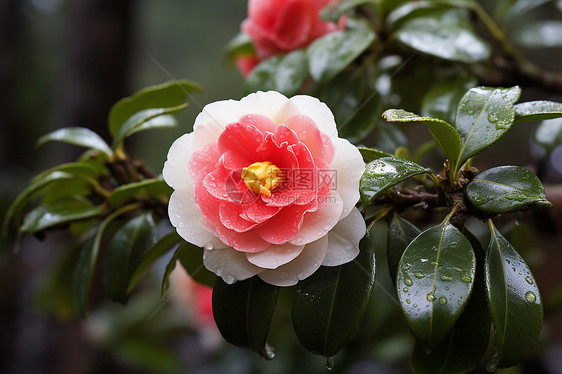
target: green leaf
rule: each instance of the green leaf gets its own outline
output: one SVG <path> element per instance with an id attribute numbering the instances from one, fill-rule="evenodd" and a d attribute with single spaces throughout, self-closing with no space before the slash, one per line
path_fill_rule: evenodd
<path id="1" fill-rule="evenodd" d="M 285 55 L 274 56 L 263 61 L 255 67 L 247 77 L 245 84 L 245 91 L 249 93 L 261 90 L 275 90 L 289 96 L 295 95 L 302 87 L 305 81 L 308 77 L 307 60 L 306 53 L 302 50 L 296 50 Z"/>
<path id="2" fill-rule="evenodd" d="M 91 149 L 97 150 L 105 154 L 109 157 L 111 157 L 113 153 L 108 144 L 96 133 L 88 128 L 78 127 L 70 127 L 66 128 L 61 128 L 43 136 L 37 141 L 37 147 L 49 141 L 58 141 L 67 143 Z"/>
<path id="3" fill-rule="evenodd" d="M 562 117 L 562 103 L 549 101 L 534 101 L 530 102 L 526 102 L 514 105 L 515 115 L 515 121 L 533 121 L 544 120 Z"/>
<path id="4" fill-rule="evenodd" d="M 547 120 L 542 122 L 538 127 L 535 134 L 535 141 L 546 149 L 548 153 L 551 153 L 558 145 L 562 144 L 562 119 L 557 119 L 553 120 Z"/>
<path id="5" fill-rule="evenodd" d="M 341 0 L 329 4 L 321 10 L 321 18 L 325 20 L 337 23 L 341 16 L 345 13 L 353 9 L 362 5 L 366 5 L 371 4 L 373 5 L 379 2 L 376 0 Z"/>
<path id="6" fill-rule="evenodd" d="M 113 300 L 125 303 L 128 297 L 128 288 L 132 275 L 139 264 L 142 257 L 154 243 L 156 232 L 155 224 L 151 215 L 147 213 L 138 216 L 132 219 L 117 231 L 109 243 L 104 256 L 104 262 L 102 270 L 102 276 L 104 288 L 108 296 Z"/>
<path id="7" fill-rule="evenodd" d="M 431 171 L 413 162 L 395 157 L 382 157 L 371 162 L 367 165 L 360 181 L 360 191 L 362 200 L 365 207 L 369 205 L 387 189 L 392 186 L 412 176 L 424 173 L 430 173 Z"/>
<path id="8" fill-rule="evenodd" d="M 159 85 L 147 87 L 137 92 L 130 97 L 126 97 L 120 100 L 111 108 L 108 120 L 110 133 L 114 138 L 125 123 L 132 116 L 136 113 L 147 109 L 164 108 L 169 108 L 178 106 L 183 103 L 193 92 L 198 92 L 202 91 L 202 87 L 196 83 L 186 80 L 172 80 Z"/>
<path id="9" fill-rule="evenodd" d="M 156 199 L 164 201 L 168 201 L 169 198 L 173 190 L 166 183 L 161 177 L 149 179 L 120 186 L 113 190 L 108 199 L 109 204 L 113 207 L 119 207 L 130 201 L 134 200 L 136 201 L 146 199 Z"/>
<path id="10" fill-rule="evenodd" d="M 168 292 L 170 285 L 169 278 L 171 274 L 176 267 L 180 254 L 183 250 L 181 244 L 176 250 L 166 266 L 164 272 L 162 279 L 161 286 L 161 297 L 164 301 L 167 290 Z"/>
<path id="11" fill-rule="evenodd" d="M 541 206 L 548 207 L 552 206 L 546 199 L 546 195 L 543 187 L 539 179 L 532 172 L 527 169 L 515 166 L 502 166 L 487 170 L 479 174 L 467 185 L 466 192 L 468 198 L 472 205 L 481 210 L 490 213 L 511 213 L 521 209 L 527 205 L 534 204 Z"/>
<path id="12" fill-rule="evenodd" d="M 375 40 L 376 35 L 371 30 L 360 28 L 342 31 L 338 31 L 330 33 L 318 39 L 307 48 L 307 52 L 309 68 L 310 73 L 313 79 L 318 82 L 326 82 L 332 79 L 348 66 L 352 61 L 368 48 L 371 43 Z"/>
<path id="13" fill-rule="evenodd" d="M 92 230 L 92 233 L 81 249 L 74 273 L 73 280 L 73 291 L 76 310 L 81 316 L 85 316 L 88 298 L 92 282 L 96 263 L 102 238 L 107 227 L 114 219 L 127 212 L 138 208 L 139 204 L 131 204 L 120 209 L 111 214 Z"/>
<path id="14" fill-rule="evenodd" d="M 230 343 L 239 347 L 248 348 L 256 352 L 266 359 L 272 359 L 274 355 L 273 349 L 266 342 L 270 324 L 277 301 L 278 288 L 262 281 L 258 276 L 229 285 L 218 276 L 213 289 L 212 302 L 213 315 L 217 326 L 223 337 Z"/>
<path id="15" fill-rule="evenodd" d="M 46 177 L 51 173 L 56 172 L 63 172 L 79 177 L 83 177 L 96 178 L 103 173 L 103 170 L 95 164 L 91 162 L 83 161 L 78 162 L 73 162 L 61 164 L 54 167 L 45 171 L 33 178 L 33 182 L 36 182 Z"/>
<path id="16" fill-rule="evenodd" d="M 212 288 L 215 281 L 216 275 L 205 267 L 203 263 L 204 250 L 188 242 L 184 242 L 179 246 L 182 249 L 179 255 L 179 259 L 183 267 L 192 278 L 194 280 L 200 283 L 208 286 Z"/>
<path id="17" fill-rule="evenodd" d="M 483 262 L 478 257 L 475 279 L 472 293 L 464 310 L 447 337 L 428 354 L 420 342 L 416 343 L 411 360 L 411 366 L 416 374 L 465 373 L 470 372 L 478 366 L 487 350 L 489 340 L 491 323 L 486 304 Z M 483 257 L 484 252 L 479 244 L 472 241 L 473 237 L 468 237 L 473 247 L 478 246 L 479 250 Z"/>
<path id="18" fill-rule="evenodd" d="M 138 112 L 133 115 L 122 125 L 114 136 L 113 144 L 113 148 L 117 148 L 125 139 L 135 133 L 146 130 L 160 128 L 166 128 L 175 127 L 177 124 L 176 119 L 170 115 L 181 111 L 187 107 L 187 103 L 176 106 L 167 108 L 162 108 L 146 109 Z"/>
<path id="19" fill-rule="evenodd" d="M 389 271 L 391 277 L 394 283 L 396 283 L 397 270 L 403 253 L 413 239 L 414 239 L 419 235 L 421 231 L 411 223 L 403 218 L 398 213 L 394 213 L 390 222 L 387 237 L 387 256 Z"/>
<path id="20" fill-rule="evenodd" d="M 422 116 L 428 116 L 442 119 L 449 123 L 454 123 L 457 108 L 459 103 L 466 92 L 477 84 L 477 79 L 473 76 L 466 74 L 461 74 L 455 73 L 455 74 L 447 76 L 433 84 L 424 96 L 421 106 L 421 112 Z"/>
<path id="21" fill-rule="evenodd" d="M 360 152 L 365 162 L 370 162 L 383 157 L 392 157 L 392 155 L 381 151 L 376 149 L 369 148 L 363 147 L 357 147 Z"/>
<path id="22" fill-rule="evenodd" d="M 228 58 L 229 62 L 234 63 L 237 57 L 242 56 L 250 56 L 255 54 L 253 45 L 252 40 L 246 33 L 240 32 L 229 42 L 226 48 Z"/>
<path id="23" fill-rule="evenodd" d="M 128 294 L 132 290 L 149 267 L 153 265 L 156 261 L 167 253 L 177 244 L 182 240 L 175 230 L 173 230 L 162 237 L 140 256 L 139 262 L 130 278 L 129 284 L 127 290 Z"/>
<path id="24" fill-rule="evenodd" d="M 6 236 L 10 228 L 10 224 L 14 221 L 19 221 L 21 212 L 36 193 L 41 191 L 54 182 L 57 182 L 61 180 L 70 180 L 74 178 L 72 174 L 60 171 L 55 171 L 32 183 L 21 192 L 10 206 L 5 216 L 3 224 L 3 235 Z"/>
<path id="25" fill-rule="evenodd" d="M 490 220 L 491 239 L 488 247 L 485 264 L 486 293 L 490 314 L 494 325 L 498 352 L 496 359 L 491 366 L 502 368 L 513 366 L 525 359 L 533 349 L 541 330 L 543 318 L 543 310 L 540 293 L 530 269 L 523 259 L 506 239 L 499 232 Z"/>
<path id="26" fill-rule="evenodd" d="M 490 46 L 470 29 L 460 24 L 450 23 L 438 18 L 430 16 L 426 17 L 417 17 L 405 22 L 403 26 L 396 31 L 395 36 L 402 43 L 418 51 L 447 60 L 468 63 L 474 63 L 486 60 L 490 57 Z"/>
<path id="27" fill-rule="evenodd" d="M 414 336 L 423 344 L 427 351 L 431 352 L 447 335 L 459 317 L 467 302 L 472 289 L 476 267 L 475 256 L 469 241 L 461 232 L 448 222 L 429 228 L 417 236 L 406 249 L 400 261 L 398 271 L 396 283 L 398 297 L 408 325 Z"/>
<path id="28" fill-rule="evenodd" d="M 458 132 L 448 123 L 442 120 L 430 117 L 420 117 L 419 115 L 400 109 L 389 109 L 382 114 L 387 122 L 397 122 L 402 123 L 419 122 L 426 126 L 434 140 L 449 160 L 451 164 L 455 165 L 461 146 L 461 141 Z"/>
<path id="29" fill-rule="evenodd" d="M 482 151 L 496 142 L 509 130 L 514 120 L 515 112 L 512 105 L 519 99 L 521 90 L 518 86 L 510 88 L 502 88 L 478 87 L 470 89 L 463 97 L 457 109 L 456 122 L 455 126 L 461 137 L 463 143 L 458 160 L 456 171 L 460 168 L 465 161 Z"/>
<path id="30" fill-rule="evenodd" d="M 501 15 L 502 23 L 508 24 L 511 23 L 535 8 L 550 2 L 553 0 L 517 0 L 515 1 L 510 1 L 506 7 L 506 11 Z M 519 27 L 524 26 L 525 23 L 520 23 L 516 26 Z"/>
<path id="31" fill-rule="evenodd" d="M 304 347 L 310 351 L 328 357 L 335 355 L 358 329 L 361 321 L 367 309 L 374 286 L 375 274 L 375 265 L 374 252 L 370 237 L 366 235 L 360 242 L 360 252 L 357 258 L 349 263 L 334 267 L 321 267 L 314 274 L 298 283 L 293 297 L 292 314 L 293 325 L 298 338 Z"/>
<path id="32" fill-rule="evenodd" d="M 514 40 L 519 46 L 527 48 L 562 48 L 562 41 L 560 37 L 562 34 L 562 21 L 556 20 L 544 20 L 546 21 L 530 22 L 519 25 L 517 32 L 514 36 Z"/>
<path id="33" fill-rule="evenodd" d="M 102 216 L 106 211 L 105 206 L 95 206 L 87 200 L 80 198 L 69 197 L 46 203 L 44 203 L 35 208 L 26 215 L 20 231 L 33 233 L 58 226 L 66 225 L 75 221 Z"/>

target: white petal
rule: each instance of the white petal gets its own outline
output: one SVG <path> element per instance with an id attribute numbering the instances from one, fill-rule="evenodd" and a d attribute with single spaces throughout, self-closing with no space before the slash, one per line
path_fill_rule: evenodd
<path id="1" fill-rule="evenodd" d="M 270 269 L 274 269 L 291 261 L 295 258 L 302 252 L 304 245 L 298 246 L 287 243 L 280 245 L 272 245 L 260 252 L 246 253 L 249 262 L 262 268 Z"/>
<path id="2" fill-rule="evenodd" d="M 342 199 L 336 191 L 332 191 L 331 195 L 325 199 L 324 203 L 316 212 L 309 212 L 304 215 L 304 219 L 301 228 L 298 233 L 290 242 L 291 244 L 300 245 L 310 243 L 324 236 L 336 225 L 340 218 L 343 207 L 343 203 Z"/>
<path id="3" fill-rule="evenodd" d="M 331 111 L 326 104 L 313 97 L 305 95 L 297 95 L 290 99 L 298 108 L 300 114 L 303 114 L 309 117 L 315 121 L 319 129 L 333 141 L 337 138 L 338 133 L 333 113 Z"/>
<path id="4" fill-rule="evenodd" d="M 191 185 L 173 192 L 170 198 L 168 209 L 169 217 L 172 224 L 176 229 L 179 235 L 185 240 L 200 247 L 213 248 L 225 248 L 226 246 L 215 234 L 207 230 L 202 223 L 204 220 L 196 203 L 194 197 Z"/>
<path id="5" fill-rule="evenodd" d="M 336 190 L 343 200 L 343 209 L 340 219 L 349 214 L 359 199 L 359 181 L 365 169 L 365 164 L 358 149 L 347 140 L 342 138 L 332 139 L 336 148 L 336 152 L 332 163 L 331 168 L 336 171 Z"/>
<path id="6" fill-rule="evenodd" d="M 240 105 L 238 109 L 238 118 L 247 114 L 260 114 L 269 118 L 277 125 L 284 123 L 289 118 L 294 115 L 299 114 L 298 108 L 286 97 L 280 93 L 275 91 L 271 91 L 265 92 L 259 91 L 245 97 L 240 100 Z"/>
<path id="7" fill-rule="evenodd" d="M 231 284 L 237 281 L 249 278 L 261 272 L 263 269 L 252 264 L 248 261 L 244 253 L 237 251 L 230 247 L 219 249 L 204 250 L 203 258 L 203 262 L 206 268 L 222 278 L 226 283 Z"/>
<path id="8" fill-rule="evenodd" d="M 267 270 L 259 273 L 259 277 L 266 282 L 278 286 L 291 286 L 297 283 L 298 281 L 306 278 L 312 274 L 319 268 L 325 257 L 328 245 L 328 239 L 327 235 L 319 239 L 306 245 L 301 254 L 292 261 L 275 269 Z"/>
<path id="9" fill-rule="evenodd" d="M 174 141 L 168 153 L 166 162 L 165 162 L 162 174 L 166 183 L 175 189 L 183 187 L 187 185 L 191 185 L 192 181 L 187 168 L 189 160 L 194 152 L 192 144 L 193 136 L 192 132 L 183 135 Z"/>
<path id="10" fill-rule="evenodd" d="M 193 144 L 195 150 L 201 149 L 207 144 L 216 142 L 228 124 L 238 121 L 239 117 L 237 113 L 239 102 L 234 100 L 224 100 L 207 104 L 195 119 L 194 128 L 194 135 L 195 133 Z"/>
<path id="11" fill-rule="evenodd" d="M 322 265 L 327 266 L 338 266 L 352 261 L 359 253 L 359 242 L 366 232 L 366 226 L 363 217 L 357 208 L 353 208 L 351 212 L 336 225 L 328 234 L 328 248 L 327 253 Z"/>

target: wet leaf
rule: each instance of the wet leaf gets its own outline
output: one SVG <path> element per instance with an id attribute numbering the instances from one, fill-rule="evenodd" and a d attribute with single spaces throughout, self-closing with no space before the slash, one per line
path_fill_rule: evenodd
<path id="1" fill-rule="evenodd" d="M 528 266 L 523 259 L 506 239 L 500 234 L 490 220 L 491 239 L 487 252 L 485 265 L 486 293 L 490 314 L 494 325 L 498 350 L 494 361 L 490 365 L 495 371 L 495 367 L 503 368 L 515 365 L 523 360 L 531 353 L 540 334 L 543 318 L 543 308 L 540 294 L 534 278 Z"/>
<path id="2" fill-rule="evenodd" d="M 258 276 L 229 285 L 224 282 L 221 277 L 217 277 L 213 290 L 212 305 L 214 318 L 218 328 L 224 338 L 230 343 L 239 347 L 248 348 L 256 352 L 266 359 L 272 359 L 274 355 L 273 349 L 266 342 L 270 324 L 277 301 L 278 288 L 262 281 Z"/>
<path id="3" fill-rule="evenodd" d="M 128 295 L 127 291 L 131 278 L 140 262 L 142 257 L 155 242 L 156 228 L 152 217 L 149 213 L 140 215 L 132 219 L 120 228 L 114 235 L 108 245 L 104 257 L 104 262 L 102 270 L 102 276 L 104 288 L 108 296 L 112 299 L 123 303 L 127 301 Z"/>
<path id="4" fill-rule="evenodd" d="M 363 147 L 357 147 L 360 152 L 365 162 L 370 162 L 383 157 L 392 157 L 392 155 L 381 151 L 376 149 L 369 148 Z"/>
<path id="5" fill-rule="evenodd" d="M 168 201 L 171 194 L 172 190 L 161 177 L 145 180 L 120 186 L 113 190 L 108 199 L 109 204 L 113 207 L 119 207 L 132 200 L 155 199 L 164 201 Z"/>
<path id="6" fill-rule="evenodd" d="M 551 206 L 546 197 L 544 189 L 539 179 L 532 172 L 527 169 L 515 166 L 502 166 L 487 170 L 479 174 L 467 185 L 466 192 L 469 201 L 477 208 L 483 211 L 491 213 L 511 213 L 531 204 L 547 207 Z"/>
<path id="7" fill-rule="evenodd" d="M 493 144 L 508 132 L 514 120 L 515 112 L 512 105 L 518 100 L 521 90 L 518 86 L 510 88 L 477 87 L 469 90 L 462 99 L 458 107 L 455 126 L 460 135 L 462 142 L 462 146 L 456 167 L 457 172 L 464 162 Z"/>
<path id="8" fill-rule="evenodd" d="M 556 147 L 562 144 L 562 119 L 551 120 L 543 121 L 536 130 L 535 137 L 536 142 L 545 148 L 549 153 L 553 151 Z"/>
<path id="9" fill-rule="evenodd" d="M 515 115 L 515 121 L 533 121 L 544 120 L 562 117 L 562 103 L 549 101 L 534 101 L 530 102 L 526 102 L 514 105 Z"/>
<path id="10" fill-rule="evenodd" d="M 80 127 L 70 127 L 66 128 L 61 128 L 43 136 L 37 141 L 37 145 L 39 146 L 50 141 L 59 141 L 83 147 L 97 150 L 111 157 L 113 153 L 108 144 L 95 132 L 86 128 Z"/>
<path id="11" fill-rule="evenodd" d="M 375 33 L 367 29 L 358 28 L 341 31 L 336 31 L 328 34 L 318 39 L 307 48 L 308 64 L 310 73 L 313 79 L 318 82 L 326 82 L 330 80 L 343 70 L 375 40 Z"/>
<path id="12" fill-rule="evenodd" d="M 187 242 L 181 242 L 180 247 L 179 260 L 184 268 L 191 277 L 195 281 L 208 286 L 212 288 L 215 281 L 216 275 L 205 267 L 203 263 L 204 249 Z"/>
<path id="13" fill-rule="evenodd" d="M 429 228 L 417 236 L 406 249 L 399 263 L 396 285 L 399 300 L 408 325 L 413 334 L 424 346 L 427 351 L 432 351 L 447 335 L 461 314 L 469 298 L 473 285 L 476 267 L 475 255 L 470 243 L 462 233 L 452 225 L 446 222 L 440 225 Z"/>
<path id="14" fill-rule="evenodd" d="M 371 162 L 367 165 L 360 181 L 360 190 L 361 198 L 365 207 L 369 205 L 387 189 L 400 182 L 412 176 L 424 173 L 430 173 L 431 171 L 413 162 L 395 157 L 382 157 Z"/>
<path id="15" fill-rule="evenodd" d="M 429 131 L 434 140 L 453 165 L 455 164 L 461 147 L 461 139 L 456 129 L 446 122 L 437 118 L 427 117 L 420 117 L 419 115 L 400 109 L 389 109 L 383 113 L 383 117 L 389 122 L 409 123 L 411 122 L 423 124 Z"/>
<path id="16" fill-rule="evenodd" d="M 253 45 L 252 40 L 246 33 L 240 32 L 229 42 L 226 48 L 227 54 L 228 59 L 230 63 L 234 63 L 237 57 L 244 56 L 251 56 L 255 54 Z"/>
<path id="17" fill-rule="evenodd" d="M 334 267 L 321 267 L 314 274 L 298 283 L 293 297 L 292 318 L 294 329 L 302 345 L 311 352 L 330 357 L 336 354 L 357 330 L 367 309 L 374 286 L 375 274 L 375 267 L 374 252 L 370 238 L 367 234 L 360 242 L 360 253 L 356 259 L 346 264 Z"/>
<path id="18" fill-rule="evenodd" d="M 396 278 L 398 266 L 403 253 L 413 239 L 414 240 L 421 231 L 411 223 L 400 216 L 399 214 L 395 213 L 390 222 L 387 237 L 387 256 L 389 271 L 391 277 L 394 283 L 396 283 Z"/>

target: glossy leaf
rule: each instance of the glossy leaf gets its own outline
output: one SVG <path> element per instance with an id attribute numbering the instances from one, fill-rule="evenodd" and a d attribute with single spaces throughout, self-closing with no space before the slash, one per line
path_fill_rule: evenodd
<path id="1" fill-rule="evenodd" d="M 62 172 L 70 174 L 76 176 L 80 177 L 80 176 L 92 178 L 97 178 L 104 171 L 94 163 L 81 161 L 79 162 L 71 162 L 58 165 L 52 168 L 45 171 L 33 178 L 33 182 L 36 182 L 46 177 L 51 173 L 56 172 Z"/>
<path id="2" fill-rule="evenodd" d="M 102 238 L 107 227 L 114 219 L 127 212 L 138 208 L 138 204 L 131 204 L 120 209 L 111 214 L 93 229 L 90 236 L 81 249 L 77 264 L 74 270 L 73 283 L 73 291 L 76 310 L 80 315 L 85 316 L 89 295 Z"/>
<path id="3" fill-rule="evenodd" d="M 61 180 L 69 180 L 73 179 L 73 175 L 65 172 L 55 171 L 32 183 L 23 190 L 9 207 L 4 218 L 3 227 L 3 235 L 6 236 L 12 222 L 18 222 L 22 211 L 35 194 L 41 191 L 54 182 L 57 182 Z"/>
<path id="4" fill-rule="evenodd" d="M 530 102 L 526 102 L 514 105 L 515 115 L 515 121 L 533 121 L 544 120 L 562 117 L 562 103 L 549 101 L 534 101 Z"/>
<path id="5" fill-rule="evenodd" d="M 115 301 L 126 302 L 128 295 L 127 291 L 131 278 L 140 262 L 142 257 L 154 243 L 156 232 L 155 222 L 150 214 L 142 214 L 132 219 L 120 228 L 114 235 L 107 247 L 104 257 L 104 262 L 102 270 L 102 276 L 104 288 L 108 296 Z"/>
<path id="6" fill-rule="evenodd" d="M 70 127 L 66 128 L 61 128 L 43 136 L 37 141 L 37 145 L 39 146 L 50 141 L 59 141 L 83 147 L 97 150 L 111 157 L 113 153 L 108 144 L 96 133 L 88 128 L 78 127 Z"/>
<path id="7" fill-rule="evenodd" d="M 192 93 L 202 91 L 202 87 L 196 83 L 186 80 L 172 80 L 159 85 L 147 87 L 137 92 L 132 96 L 121 99 L 111 108 L 108 119 L 110 134 L 114 137 L 117 135 L 123 125 L 136 113 L 147 109 L 162 108 L 169 108 L 181 105 Z"/>
<path id="8" fill-rule="evenodd" d="M 113 207 L 119 207 L 132 200 L 154 199 L 158 199 L 167 201 L 173 190 L 167 185 L 163 179 L 159 178 L 153 178 L 120 186 L 113 190 L 108 199 L 109 204 Z"/>
<path id="9" fill-rule="evenodd" d="M 270 324 L 277 301 L 278 288 L 262 281 L 258 276 L 229 285 L 224 282 L 221 277 L 217 277 L 213 288 L 212 305 L 213 313 L 216 324 L 223 337 L 229 342 L 239 347 L 248 348 L 256 352 L 266 359 L 272 359 L 274 355 L 273 349 L 266 342 Z"/>
<path id="10" fill-rule="evenodd" d="M 424 95 L 421 107 L 421 112 L 422 116 L 428 116 L 444 120 L 450 124 L 454 123 L 458 105 L 466 92 L 477 84 L 476 78 L 470 75 L 462 75 L 456 74 L 452 76 L 447 76 L 441 79 L 431 86 L 428 92 Z"/>
<path id="11" fill-rule="evenodd" d="M 180 245 L 181 251 L 179 255 L 179 260 L 184 268 L 191 277 L 195 281 L 208 286 L 212 288 L 215 281 L 216 275 L 205 267 L 203 263 L 204 249 L 187 242 L 182 242 Z"/>
<path id="12" fill-rule="evenodd" d="M 491 213 L 509 213 L 517 211 L 530 204 L 535 204 L 539 206 L 550 207 L 551 205 L 546 199 L 546 195 L 543 187 L 539 179 L 532 172 L 527 169 L 515 166 L 502 166 L 487 170 L 479 174 L 467 185 L 466 192 L 468 198 L 472 205 L 483 211 Z"/>
<path id="13" fill-rule="evenodd" d="M 485 267 L 486 289 L 487 298 L 490 314 L 494 325 L 498 352 L 492 366 L 501 368 L 513 366 L 526 358 L 532 350 L 540 334 L 543 318 L 543 309 L 540 293 L 530 269 L 523 259 L 512 246 L 489 221 L 491 233 L 491 238 L 486 257 Z"/>
<path id="14" fill-rule="evenodd" d="M 398 266 L 403 253 L 410 243 L 413 240 L 422 232 L 415 226 L 395 212 L 390 222 L 387 237 L 387 258 L 390 276 L 395 284 Z"/>
<path id="15" fill-rule="evenodd" d="M 175 269 L 181 252 L 183 247 L 179 246 L 175 251 L 173 255 L 169 260 L 164 270 L 164 273 L 162 277 L 161 286 L 161 297 L 163 301 L 170 286 L 170 282 L 169 278 L 172 273 Z"/>
<path id="16" fill-rule="evenodd" d="M 302 50 L 297 50 L 288 54 L 276 56 L 266 59 L 256 66 L 246 78 L 245 92 L 253 92 L 261 90 L 275 90 L 289 96 L 295 95 L 302 87 L 305 81 L 308 77 L 307 58 L 306 53 Z"/>
<path id="17" fill-rule="evenodd" d="M 423 344 L 427 351 L 432 351 L 447 335 L 461 314 L 469 298 L 473 284 L 476 266 L 475 256 L 470 243 L 462 233 L 451 224 L 446 222 L 440 225 L 429 228 L 417 236 L 406 249 L 399 264 L 396 282 L 398 297 L 408 325 L 414 336 Z"/>
<path id="18" fill-rule="evenodd" d="M 181 111 L 187 107 L 187 104 L 182 104 L 177 106 L 166 108 L 160 108 L 146 109 L 138 112 L 133 115 L 122 125 L 114 136 L 113 144 L 113 148 L 117 148 L 125 139 L 135 133 L 146 130 L 160 128 L 166 128 L 175 127 L 177 124 L 176 119 L 170 115 L 175 114 Z"/>
<path id="19" fill-rule="evenodd" d="M 360 242 L 360 253 L 356 259 L 346 264 L 334 267 L 321 267 L 314 274 L 298 283 L 293 297 L 292 312 L 293 325 L 298 338 L 304 347 L 310 351 L 328 357 L 335 355 L 358 329 L 361 321 L 367 309 L 374 286 L 375 274 L 375 267 L 374 252 L 370 237 L 366 235 Z"/>
<path id="20" fill-rule="evenodd" d="M 387 189 L 392 186 L 412 176 L 424 173 L 432 172 L 413 162 L 395 157 L 382 157 L 371 162 L 367 165 L 360 181 L 360 192 L 364 207 L 369 205 Z"/>
<path id="21" fill-rule="evenodd" d="M 562 144 L 562 119 L 551 120 L 543 121 L 536 130 L 535 137 L 536 142 L 545 148 L 549 153 L 553 151 L 556 147 Z"/>
<path id="22" fill-rule="evenodd" d="M 41 204 L 28 213 L 25 218 L 20 231 L 33 233 L 57 226 L 65 225 L 75 221 L 102 216 L 105 212 L 104 206 L 96 206 L 87 200 L 79 198 L 63 198 L 56 201 Z"/>
<path id="23" fill-rule="evenodd" d="M 460 137 L 456 129 L 446 122 L 437 118 L 427 117 L 422 117 L 416 114 L 400 109 L 389 109 L 383 113 L 383 117 L 389 122 L 408 123 L 412 122 L 421 123 L 426 126 L 436 143 L 447 157 L 452 164 L 455 164 L 457 158 L 461 147 L 461 142 Z"/>
<path id="24" fill-rule="evenodd" d="M 375 40 L 375 35 L 372 31 L 365 29 L 359 28 L 342 31 L 338 31 L 330 33 L 318 39 L 307 48 L 308 61 L 310 74 L 315 81 L 322 82 L 326 82 L 330 80 L 343 70 Z"/>
<path id="25" fill-rule="evenodd" d="M 142 276 L 156 261 L 167 253 L 177 244 L 182 240 L 175 230 L 173 230 L 162 237 L 141 255 L 138 266 L 134 270 L 133 274 L 131 275 L 127 291 L 130 292 L 138 282 Z"/>
<path id="26" fill-rule="evenodd" d="M 418 51 L 444 59 L 454 61 L 458 61 L 466 63 L 473 63 L 483 61 L 489 58 L 490 54 L 490 48 L 488 44 L 471 30 L 461 25 L 445 22 L 441 19 L 432 17 L 417 17 L 404 23 L 395 33 L 395 37 L 404 44 Z"/>
<path id="27" fill-rule="evenodd" d="M 518 86 L 510 88 L 505 88 L 477 87 L 470 90 L 465 94 L 460 103 L 457 111 L 455 127 L 459 133 L 463 143 L 461 149 L 457 166 L 457 171 L 465 161 L 482 151 L 499 140 L 510 128 L 514 120 L 515 112 L 512 105 L 518 100 L 521 90 Z"/>
<path id="28" fill-rule="evenodd" d="M 383 157 L 392 157 L 392 155 L 381 151 L 377 149 L 362 147 L 357 147 L 360 152 L 365 162 L 370 162 Z"/>

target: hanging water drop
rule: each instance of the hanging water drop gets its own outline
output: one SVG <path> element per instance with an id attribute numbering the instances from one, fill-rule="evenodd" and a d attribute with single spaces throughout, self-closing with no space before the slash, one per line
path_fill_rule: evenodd
<path id="1" fill-rule="evenodd" d="M 529 291 L 525 294 L 525 299 L 526 297 L 527 301 L 532 303 L 535 302 L 536 298 L 536 295 L 531 291 Z"/>
<path id="2" fill-rule="evenodd" d="M 334 367 L 334 361 L 333 357 L 327 357 L 326 360 L 326 369 L 328 370 L 332 370 Z"/>

